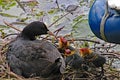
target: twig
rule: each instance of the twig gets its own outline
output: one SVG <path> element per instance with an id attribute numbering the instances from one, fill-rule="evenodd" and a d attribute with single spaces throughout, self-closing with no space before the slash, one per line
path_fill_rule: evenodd
<path id="1" fill-rule="evenodd" d="M 54 31 L 53 33 L 57 32 L 63 29 L 65 26 L 62 27 Z"/>
<path id="2" fill-rule="evenodd" d="M 6 68 L 7 66 L 6 73 L 9 74 L 11 76 L 13 76 L 19 80 L 23 80 L 23 77 L 18 75 L 11 71 L 10 72 L 10 68 L 8 64 L 5 64 Z"/>
<path id="3" fill-rule="evenodd" d="M 47 27 L 50 27 L 60 20 L 67 15 L 71 13 L 67 13 L 65 14 L 59 18 L 54 22 Z"/>
<path id="4" fill-rule="evenodd" d="M 84 39 L 70 39 L 67 41 L 86 41 L 95 43 L 100 44 L 100 43 L 101 42 L 92 40 Z"/>
<path id="5" fill-rule="evenodd" d="M 24 12 L 26 12 L 25 8 L 23 7 L 21 3 L 17 0 L 15 0 Z"/>
<path id="6" fill-rule="evenodd" d="M 11 42 L 15 40 L 14 38 L 14 40 L 5 42 L 4 45 L 1 46 L 0 51 L 0 55 L 1 55 L 5 52 L 4 48 Z"/>
<path id="7" fill-rule="evenodd" d="M 60 8 L 58 2 L 58 0 L 56 0 L 56 3 L 59 10 Z"/>
<path id="8" fill-rule="evenodd" d="M 112 55 L 119 59 L 120 59 L 120 55 L 119 57 L 117 54 L 112 53 L 108 53 L 104 54 L 106 53 L 101 53 L 101 55 Z"/>
<path id="9" fill-rule="evenodd" d="M 8 74 L 15 77 L 19 80 L 23 80 L 23 78 L 22 78 L 16 74 L 10 71 L 11 72 L 7 72 Z"/>
<path id="10" fill-rule="evenodd" d="M 7 22 L 3 20 L 4 24 L 5 24 L 10 27 L 20 32 L 21 32 L 21 30 L 15 27 Z"/>
<path id="11" fill-rule="evenodd" d="M 17 24 L 20 25 L 18 24 L 23 25 L 28 25 L 28 23 L 24 22 L 13 22 L 9 24 Z"/>
<path id="12" fill-rule="evenodd" d="M 56 33 L 56 37 L 58 34 L 65 26 L 62 27 L 54 31 L 53 33 Z"/>
<path id="13" fill-rule="evenodd" d="M 8 34 L 2 38 L 4 39 L 9 36 L 14 35 L 19 35 L 19 33 L 15 33 L 11 34 Z"/>
<path id="14" fill-rule="evenodd" d="M 98 46 L 94 47 L 94 49 L 97 48 L 104 48 L 102 49 L 112 48 L 118 45 L 116 44 L 112 46 L 108 46 L 104 47 L 105 46 L 97 47 Z"/>

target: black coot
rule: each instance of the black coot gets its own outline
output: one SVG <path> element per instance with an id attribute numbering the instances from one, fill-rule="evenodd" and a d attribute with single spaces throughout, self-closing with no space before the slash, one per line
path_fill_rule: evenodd
<path id="1" fill-rule="evenodd" d="M 50 78 L 52 74 L 57 76 L 63 72 L 65 67 L 65 63 L 61 55 L 57 49 L 57 48 L 53 46 L 54 45 L 46 40 L 38 40 L 37 41 L 36 36 L 46 34 L 50 32 L 47 28 L 45 24 L 43 22 L 35 21 L 25 27 L 18 37 L 8 45 L 8 49 L 6 54 L 6 58 L 9 66 L 10 66 L 11 71 L 12 71 L 17 74 L 27 78 L 30 77 L 39 76 L 46 77 L 47 75 L 47 79 L 49 76 Z M 57 80 L 59 80 L 58 78 Z"/>

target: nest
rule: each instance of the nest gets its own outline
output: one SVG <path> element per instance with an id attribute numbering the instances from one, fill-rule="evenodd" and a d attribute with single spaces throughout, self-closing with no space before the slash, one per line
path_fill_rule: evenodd
<path id="1" fill-rule="evenodd" d="M 76 42 L 77 41 L 79 41 L 80 45 L 82 44 L 82 46 L 84 41 L 84 43 L 85 45 L 87 40 L 87 42 L 91 42 L 94 43 L 94 47 L 93 45 L 92 48 L 95 52 L 96 50 L 99 51 L 97 50 L 101 51 L 102 54 L 100 55 L 104 55 L 106 58 L 107 60 L 105 65 L 104 63 L 104 74 L 103 76 L 99 76 L 100 72 L 100 68 L 94 68 L 90 67 L 88 71 L 80 70 L 75 70 L 71 69 L 68 65 L 66 68 L 66 70 L 64 74 L 63 75 L 62 80 L 120 80 L 120 70 L 116 68 L 113 67 L 113 65 L 116 60 L 120 61 L 120 53 L 115 51 L 113 51 L 110 49 L 114 47 L 117 45 L 111 45 L 110 43 L 108 47 L 108 43 L 103 44 L 105 45 L 99 43 L 99 45 L 98 47 L 97 43 L 98 45 L 98 42 L 93 41 L 89 40 L 80 39 L 78 40 L 77 39 L 73 41 L 73 39 L 69 41 L 72 41 L 72 45 L 74 43 L 75 46 Z M 31 78 L 27 78 L 27 79 L 20 76 L 10 71 L 10 69 L 7 63 L 6 62 L 6 58 L 5 56 L 7 48 L 7 44 L 9 43 L 8 41 L 4 41 L 2 45 L 1 43 L 0 50 L 0 79 L 5 80 L 19 80 L 17 79 L 22 80 L 45 80 L 47 79 L 37 77 Z M 79 40 L 83 40 L 81 41 Z M 78 44 L 77 45 L 78 47 Z M 88 44 L 87 45 L 88 47 Z"/>

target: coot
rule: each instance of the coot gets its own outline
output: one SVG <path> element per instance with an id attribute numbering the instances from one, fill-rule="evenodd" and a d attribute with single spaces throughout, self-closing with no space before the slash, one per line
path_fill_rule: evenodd
<path id="1" fill-rule="evenodd" d="M 66 56 L 65 61 L 67 65 L 68 65 L 73 69 L 79 71 L 77 70 L 82 70 L 83 67 L 82 66 L 84 62 L 84 59 L 80 56 L 78 51 L 74 48 L 72 46 L 68 46 L 65 50 L 64 56 L 65 55 Z"/>
<path id="2" fill-rule="evenodd" d="M 50 33 L 46 26 L 43 22 L 35 21 L 26 26 L 20 34 L 15 40 L 8 44 L 8 49 L 6 53 L 6 59 L 11 70 L 12 71 L 17 74 L 22 76 L 28 78 L 28 77 L 41 76 L 43 77 L 47 75 L 47 79 L 49 76 L 50 78 L 52 74 L 54 75 L 58 75 L 60 73 L 64 72 L 65 64 L 64 60 L 59 52 L 55 46 L 51 43 L 46 40 L 38 40 L 37 41 L 36 36 L 45 34 Z M 54 64 L 54 67 L 50 67 L 53 66 Z M 51 72 L 54 71 L 54 73 Z M 57 80 L 59 80 L 58 77 Z M 48 73 L 45 73 L 46 72 Z"/>
<path id="3" fill-rule="evenodd" d="M 79 51 L 73 47 L 71 46 L 69 41 L 63 37 L 60 37 L 59 41 L 59 45 L 58 49 L 63 55 L 65 59 L 66 65 L 68 65 L 73 69 L 77 70 L 82 68 L 83 61 L 84 61 L 82 57 L 79 55 Z"/>
<path id="4" fill-rule="evenodd" d="M 101 68 L 101 74 L 99 74 L 103 76 L 104 75 L 104 71 L 103 66 L 106 62 L 105 56 L 104 58 L 102 55 L 98 54 L 98 52 L 95 52 L 88 48 L 81 48 L 80 51 L 81 56 L 85 59 L 85 61 L 87 64 L 92 63 L 93 65 L 92 66 L 96 68 L 102 67 Z"/>

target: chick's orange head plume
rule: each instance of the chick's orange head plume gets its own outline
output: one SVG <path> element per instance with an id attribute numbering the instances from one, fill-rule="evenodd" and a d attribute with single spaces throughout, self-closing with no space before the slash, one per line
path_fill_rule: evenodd
<path id="1" fill-rule="evenodd" d="M 80 55 L 83 57 L 92 53 L 93 51 L 91 49 L 87 48 L 81 48 L 80 51 Z"/>
<path id="2" fill-rule="evenodd" d="M 60 37 L 60 40 L 62 43 L 67 45 L 67 41 L 64 37 Z"/>

